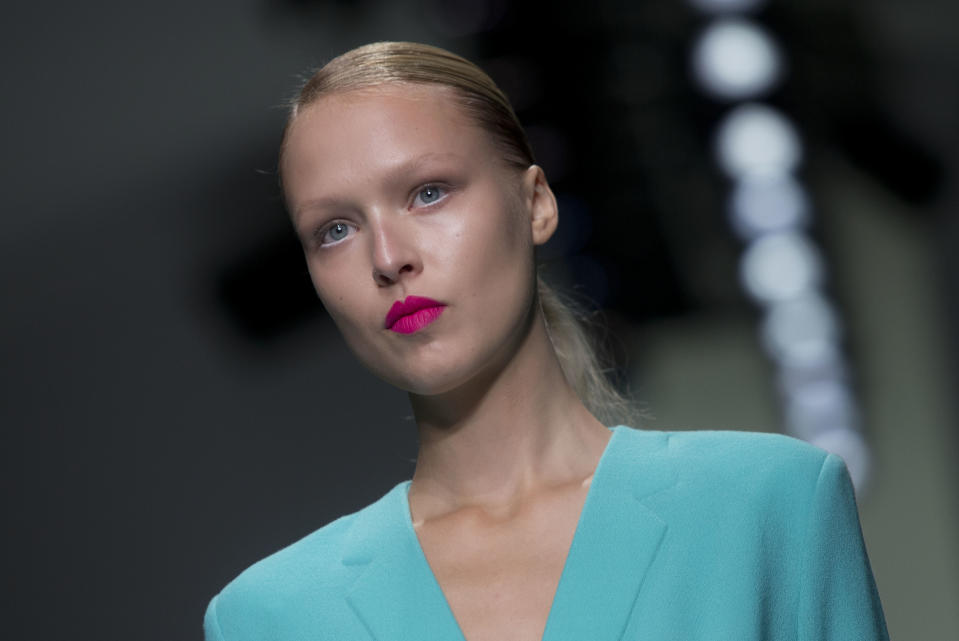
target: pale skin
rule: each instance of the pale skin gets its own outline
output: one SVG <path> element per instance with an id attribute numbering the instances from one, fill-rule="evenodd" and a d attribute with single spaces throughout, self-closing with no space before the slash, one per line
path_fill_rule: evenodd
<path id="1" fill-rule="evenodd" d="M 447 87 L 393 84 L 327 96 L 300 110 L 291 127 L 282 164 L 287 199 L 317 293 L 354 352 L 377 376 L 409 392 L 421 444 L 409 493 L 411 516 L 421 547 L 467 641 L 527 641 L 540 640 L 593 473 L 611 433 L 590 414 L 567 383 L 550 342 L 535 291 L 534 248 L 549 239 L 559 222 L 556 202 L 541 167 L 519 169 L 507 164 L 489 136 L 466 115 Z M 384 317 L 391 304 L 410 295 L 429 297 L 446 305 L 437 321 L 411 335 L 385 329 Z"/>

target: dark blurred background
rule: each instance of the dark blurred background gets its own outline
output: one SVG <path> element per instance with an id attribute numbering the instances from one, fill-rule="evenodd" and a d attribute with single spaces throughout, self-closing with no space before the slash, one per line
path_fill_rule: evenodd
<path id="1" fill-rule="evenodd" d="M 510 94 L 561 201 L 562 230 L 542 254 L 547 272 L 605 318 L 615 374 L 651 416 L 645 427 L 785 431 L 842 452 L 856 475 L 863 528 L 893 639 L 950 639 L 959 627 L 959 440 L 956 436 L 959 299 L 959 50 L 955 38 L 959 4 L 933 0 L 902 2 L 598 0 L 589 3 L 489 0 L 318 1 L 280 0 L 67 3 L 59 1 L 5 6 L 0 34 L 4 65 L 0 342 L 0 471 L 3 495 L 3 637 L 14 639 L 199 639 L 207 600 L 244 567 L 333 519 L 368 503 L 411 474 L 416 437 L 405 396 L 374 379 L 352 360 L 315 298 L 276 188 L 275 157 L 288 99 L 307 70 L 351 47 L 374 40 L 418 40 L 447 47 L 480 63 Z M 746 178 L 729 169 L 729 153 L 744 162 L 777 160 L 803 205 L 791 222 L 764 217 L 746 230 L 731 195 Z M 737 154 L 722 147 L 720 133 L 738 108 L 759 106 L 778 117 L 751 121 L 772 137 Z M 808 373 L 791 360 L 829 353 L 825 394 L 798 404 Z M 797 281 L 819 306 L 790 307 L 783 334 L 770 333 L 769 317 Z M 735 39 L 713 51 L 702 43 L 714 27 L 732 24 Z M 758 241 L 786 231 L 776 251 L 750 252 Z M 708 66 L 724 50 L 733 62 Z"/>

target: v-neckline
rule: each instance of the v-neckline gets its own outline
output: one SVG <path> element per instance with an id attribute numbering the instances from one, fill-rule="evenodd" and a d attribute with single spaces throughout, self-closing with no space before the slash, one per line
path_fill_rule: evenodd
<path id="1" fill-rule="evenodd" d="M 557 598 L 570 574 L 575 574 L 578 542 L 582 538 L 581 531 L 589 527 L 590 516 L 592 512 L 593 496 L 602 490 L 596 490 L 597 484 L 602 485 L 602 481 L 604 464 L 623 426 L 610 427 L 611 434 L 597 463 L 579 515 L 571 542 L 566 554 L 559 580 L 556 585 L 540 641 L 549 641 L 551 634 L 551 622 L 557 617 L 554 613 Z M 410 544 L 416 551 L 418 563 L 434 583 L 446 609 L 459 634 L 460 640 L 465 641 L 465 635 L 450 605 L 449 601 L 429 563 L 413 524 L 408 495 L 411 481 L 404 481 L 401 491 L 404 529 Z"/>

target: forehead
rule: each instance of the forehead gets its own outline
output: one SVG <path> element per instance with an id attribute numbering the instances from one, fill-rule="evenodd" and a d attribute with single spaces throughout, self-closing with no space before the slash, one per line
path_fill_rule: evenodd
<path id="1" fill-rule="evenodd" d="M 422 155 L 457 155 L 473 159 L 494 159 L 496 152 L 488 136 L 465 111 L 450 87 L 393 83 L 377 87 L 331 94 L 299 110 L 289 129 L 282 160 L 282 169 L 286 186 L 295 190 L 302 179 L 324 177 L 342 180 L 340 174 L 356 176 L 367 174 Z"/>
<path id="2" fill-rule="evenodd" d="M 387 82 L 379 85 L 343 91 L 338 91 L 322 97 L 299 109 L 294 123 L 326 116 L 342 117 L 355 111 L 403 114 L 409 110 L 420 110 L 427 108 L 445 116 L 459 121 L 463 125 L 472 124 L 465 113 L 454 89 L 441 85 L 398 82 Z"/>

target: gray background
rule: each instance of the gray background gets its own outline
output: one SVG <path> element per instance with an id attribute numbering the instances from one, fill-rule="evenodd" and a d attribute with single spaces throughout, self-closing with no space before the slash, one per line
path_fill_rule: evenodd
<path id="1" fill-rule="evenodd" d="M 245 566 L 338 516 L 366 504 L 411 474 L 416 439 L 406 399 L 359 368 L 321 313 L 305 314 L 262 339 L 245 331 L 223 300 L 223 273 L 284 229 L 270 173 L 284 117 L 281 105 L 305 70 L 352 46 L 376 39 L 420 39 L 474 55 L 474 40 L 449 31 L 430 2 L 286 3 L 261 1 L 55 2 L 5 7 L 0 33 L 3 67 L 2 234 L 0 238 L 0 475 L 3 492 L 3 637 L 21 639 L 197 639 L 207 599 Z M 831 254 L 875 464 L 873 480 L 860 502 L 864 530 L 893 638 L 945 639 L 959 630 L 959 481 L 956 474 L 956 290 L 959 61 L 952 26 L 959 22 L 954 3 L 881 0 L 852 13 L 873 52 L 878 95 L 908 133 L 942 159 L 946 184 L 934 200 L 919 209 L 895 197 L 838 153 L 820 152 L 808 166 Z M 653 414 L 650 427 L 776 429 L 779 419 L 767 365 L 755 342 L 754 317 L 742 307 L 700 304 L 687 313 L 627 322 L 612 312 L 632 389 Z"/>

